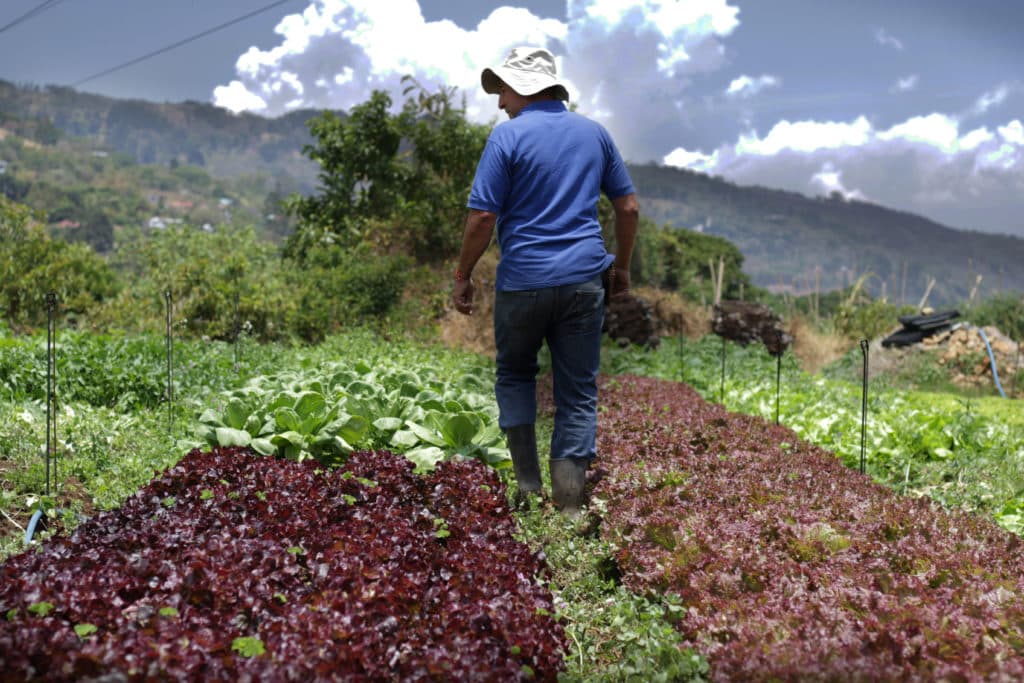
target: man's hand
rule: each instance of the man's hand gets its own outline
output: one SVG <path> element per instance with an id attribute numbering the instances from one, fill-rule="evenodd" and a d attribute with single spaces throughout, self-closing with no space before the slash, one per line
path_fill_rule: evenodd
<path id="1" fill-rule="evenodd" d="M 470 276 L 473 268 L 488 246 L 497 221 L 497 214 L 483 210 L 471 209 L 467 215 L 460 255 L 455 273 L 455 283 L 452 298 L 456 310 L 465 315 L 471 315 L 473 307 L 474 287 Z"/>
<path id="2" fill-rule="evenodd" d="M 629 271 L 617 268 L 613 266 L 610 270 L 609 285 L 608 289 L 609 295 L 609 299 L 614 299 L 629 295 L 630 291 L 630 276 Z"/>
<path id="3" fill-rule="evenodd" d="M 618 298 L 629 295 L 630 285 L 630 264 L 639 221 L 639 203 L 635 193 L 616 198 L 612 201 L 615 217 L 615 230 L 617 254 L 611 275 L 611 280 L 609 288 L 609 298 Z"/>
<path id="4" fill-rule="evenodd" d="M 457 311 L 465 315 L 472 315 L 473 307 L 474 288 L 471 278 L 466 280 L 456 281 L 454 287 L 452 299 L 454 305 Z"/>

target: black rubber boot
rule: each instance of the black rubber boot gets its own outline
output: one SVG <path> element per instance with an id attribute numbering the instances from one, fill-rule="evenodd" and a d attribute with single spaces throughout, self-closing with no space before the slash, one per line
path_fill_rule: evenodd
<path id="1" fill-rule="evenodd" d="M 574 519 L 579 518 L 584 501 L 584 489 L 589 460 L 581 458 L 565 458 L 561 459 L 550 460 L 550 469 L 552 485 L 552 496 L 555 507 L 568 517 Z"/>
<path id="2" fill-rule="evenodd" d="M 517 504 L 525 503 L 527 494 L 541 494 L 542 484 L 538 458 L 534 424 L 525 424 L 508 428 L 505 432 L 513 463 L 514 471 L 518 486 Z"/>

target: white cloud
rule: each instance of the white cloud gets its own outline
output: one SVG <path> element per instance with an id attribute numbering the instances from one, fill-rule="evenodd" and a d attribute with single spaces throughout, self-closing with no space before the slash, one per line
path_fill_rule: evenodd
<path id="1" fill-rule="evenodd" d="M 894 92 L 906 92 L 913 91 L 917 86 L 919 81 L 919 77 L 917 74 L 913 74 L 906 77 L 898 79 L 889 91 Z"/>
<path id="2" fill-rule="evenodd" d="M 883 46 L 890 47 L 900 51 L 904 50 L 904 45 L 901 40 L 890 34 L 883 28 L 875 28 L 874 36 L 877 43 Z"/>
<path id="3" fill-rule="evenodd" d="M 725 92 L 726 96 L 743 98 L 752 97 L 767 88 L 780 86 L 780 78 L 770 75 L 764 75 L 753 78 L 746 75 L 743 75 L 731 81 Z"/>
<path id="4" fill-rule="evenodd" d="M 683 148 L 679 147 L 665 157 L 663 161 L 665 165 L 683 168 L 688 168 L 692 170 L 708 173 L 715 169 L 718 163 L 718 152 L 716 151 L 711 154 L 705 154 L 699 151 L 690 151 Z"/>
<path id="5" fill-rule="evenodd" d="M 992 130 L 984 126 L 961 132 L 961 122 L 952 116 L 936 113 L 906 119 L 887 128 L 876 128 L 864 115 L 848 122 L 781 121 L 762 136 L 755 132 L 744 133 L 734 144 L 722 145 L 711 153 L 692 154 L 681 148 L 663 158 L 663 163 L 720 175 L 738 183 L 774 186 L 814 195 L 837 191 L 852 199 L 868 199 L 883 205 L 920 213 L 956 227 L 980 228 L 976 221 L 985 220 L 985 229 L 1020 232 L 1015 214 L 999 207 L 1014 204 L 1024 184 L 1024 125 L 1018 118 Z"/>
<path id="6" fill-rule="evenodd" d="M 979 128 L 971 131 L 960 138 L 960 149 L 967 151 L 976 149 L 980 146 L 993 140 L 995 136 L 986 128 Z"/>
<path id="7" fill-rule="evenodd" d="M 872 130 L 871 125 L 863 115 L 851 123 L 831 122 L 799 121 L 794 123 L 782 121 L 775 125 L 765 138 L 761 138 L 755 133 L 742 134 L 735 148 L 736 153 L 740 155 L 772 156 L 784 151 L 813 152 L 817 150 L 861 146 L 869 139 Z"/>
<path id="8" fill-rule="evenodd" d="M 998 130 L 999 133 L 1007 143 L 1014 144 L 1018 146 L 1024 146 L 1024 127 L 1020 120 L 1014 120 L 1005 126 L 999 127 Z"/>
<path id="9" fill-rule="evenodd" d="M 265 113 L 267 105 L 265 100 L 248 89 L 241 81 L 236 80 L 225 86 L 218 87 L 215 100 L 217 105 L 236 113 L 247 111 L 258 113 Z"/>
<path id="10" fill-rule="evenodd" d="M 252 47 L 236 63 L 237 79 L 214 90 L 213 103 L 235 111 L 250 110 L 274 116 L 298 107 L 346 109 L 365 100 L 373 89 L 387 90 L 396 102 L 401 99 L 401 77 L 409 73 L 430 90 L 442 84 L 457 87 L 467 98 L 467 116 L 482 123 L 500 117 L 493 97 L 486 96 L 479 87 L 480 69 L 500 62 L 513 45 L 544 44 L 556 54 L 572 98 L 582 112 L 600 120 L 611 130 L 623 152 L 632 159 L 658 159 L 664 152 L 664 139 L 680 138 L 686 130 L 686 87 L 695 76 L 717 70 L 725 61 L 724 39 L 739 25 L 738 9 L 724 0 L 567 0 L 567 21 L 540 18 L 523 8 L 503 7 L 496 9 L 473 30 L 464 30 L 448 20 L 429 22 L 423 19 L 417 0 L 314 0 L 303 12 L 285 17 L 275 29 L 281 43 L 265 51 Z"/>
<path id="11" fill-rule="evenodd" d="M 991 109 L 1005 102 L 1009 95 L 1011 90 L 1010 86 L 1003 84 L 988 92 L 983 93 L 975 102 L 968 114 L 978 116 L 986 113 Z"/>
<path id="12" fill-rule="evenodd" d="M 925 116 L 917 116 L 895 125 L 888 130 L 876 133 L 879 141 L 900 141 L 912 143 L 918 143 L 923 147 L 930 147 L 938 149 L 947 154 L 953 154 L 958 150 L 960 142 L 959 125 L 957 121 L 949 116 L 935 113 Z"/>
<path id="13" fill-rule="evenodd" d="M 236 63 L 237 80 L 214 89 L 213 103 L 235 111 L 250 109 L 274 116 L 298 107 L 347 109 L 366 100 L 372 89 L 387 90 L 395 101 L 401 99 L 401 77 L 411 75 L 431 90 L 442 84 L 456 86 L 468 96 L 469 114 L 479 120 L 490 120 L 498 111 L 479 88 L 480 69 L 500 61 L 513 43 L 552 45 L 564 40 L 566 27 L 562 22 L 538 18 L 525 9 L 505 7 L 497 9 L 473 31 L 465 31 L 450 21 L 426 22 L 416 0 L 315 0 L 299 14 L 288 15 L 274 28 L 282 42 L 269 50 L 249 49 Z"/>
<path id="14" fill-rule="evenodd" d="M 828 196 L 834 193 L 838 193 L 848 200 L 855 199 L 862 200 L 866 199 L 865 195 L 859 190 L 850 190 L 846 188 L 842 181 L 842 172 L 836 169 L 831 162 L 825 162 L 819 171 L 813 175 L 810 180 L 810 185 L 819 189 L 821 194 Z"/>

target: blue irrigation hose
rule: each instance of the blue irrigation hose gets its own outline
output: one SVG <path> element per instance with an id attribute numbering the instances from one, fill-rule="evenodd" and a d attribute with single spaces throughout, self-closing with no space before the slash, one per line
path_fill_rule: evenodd
<path id="1" fill-rule="evenodd" d="M 43 510 L 37 509 L 33 514 L 26 528 L 25 532 L 24 543 L 27 545 L 31 544 L 32 538 L 38 524 L 45 514 Z M 63 512 L 61 509 L 55 509 L 54 512 L 59 515 Z"/>
<path id="2" fill-rule="evenodd" d="M 1001 385 L 997 370 L 994 354 L 988 339 L 982 328 L 978 327 L 974 327 L 978 332 L 986 347 L 990 361 L 990 363 L 995 384 L 1001 397 L 1005 399 L 1006 397 L 1005 393 Z"/>

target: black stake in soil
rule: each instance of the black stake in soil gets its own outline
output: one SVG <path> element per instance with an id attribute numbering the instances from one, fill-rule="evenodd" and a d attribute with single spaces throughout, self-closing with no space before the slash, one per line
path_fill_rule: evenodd
<path id="1" fill-rule="evenodd" d="M 860 346 L 863 356 L 863 374 L 862 397 L 862 410 L 861 443 L 860 470 L 864 474 L 866 467 L 866 457 L 865 453 L 866 443 L 866 420 L 868 405 L 868 389 L 869 345 L 868 340 L 864 339 L 860 341 Z"/>
<path id="2" fill-rule="evenodd" d="M 173 433 L 173 414 L 172 410 L 173 398 L 173 368 L 172 364 L 173 350 L 172 312 L 171 291 L 172 290 L 168 289 L 164 292 L 166 305 L 166 340 L 167 362 L 167 382 L 166 395 L 168 407 L 168 434 Z"/>
<path id="3" fill-rule="evenodd" d="M 683 348 L 684 338 L 682 328 L 680 328 L 678 342 L 679 379 L 680 382 L 685 381 L 684 364 L 684 353 Z"/>
<path id="4" fill-rule="evenodd" d="M 776 384 L 776 407 L 775 422 L 778 426 L 780 422 L 779 410 L 780 400 L 781 368 L 782 357 L 784 352 L 782 344 L 782 333 L 776 329 L 775 333 L 776 341 L 776 357 L 777 361 Z"/>
<path id="5" fill-rule="evenodd" d="M 1017 379 L 1021 371 L 1021 346 L 1024 345 L 1024 342 L 1018 342 L 1018 347 L 1013 382 L 1011 388 L 1010 398 L 1013 399 L 1016 397 L 1016 393 Z"/>
<path id="6" fill-rule="evenodd" d="M 239 295 L 236 288 L 234 296 L 234 319 L 233 324 L 234 346 L 234 368 L 238 373 L 239 367 L 239 325 L 238 318 Z"/>
<path id="7" fill-rule="evenodd" d="M 53 458 L 53 474 L 54 484 L 56 480 L 56 460 L 54 456 L 57 442 L 56 431 L 55 364 L 55 348 L 56 326 L 55 319 L 56 293 L 51 291 L 47 293 L 45 298 L 47 307 L 48 330 L 47 343 L 47 423 L 46 446 L 46 474 L 45 495 L 50 496 L 51 469 L 49 464 Z"/>
<path id="8" fill-rule="evenodd" d="M 725 337 L 722 337 L 721 364 L 721 378 L 720 401 L 724 407 L 724 394 L 725 390 L 724 386 L 725 382 L 726 352 L 726 341 Z"/>

